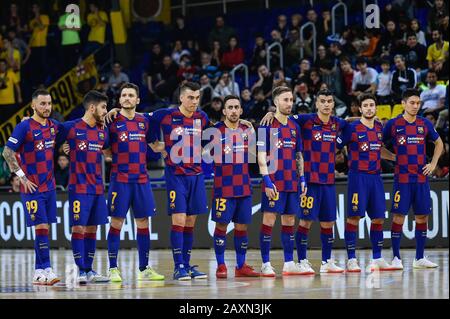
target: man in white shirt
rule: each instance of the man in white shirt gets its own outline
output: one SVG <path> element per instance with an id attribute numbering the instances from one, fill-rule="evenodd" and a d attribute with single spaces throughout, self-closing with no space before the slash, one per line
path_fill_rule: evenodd
<path id="1" fill-rule="evenodd" d="M 437 85 L 437 81 L 438 77 L 436 72 L 430 69 L 427 73 L 427 78 L 428 88 L 421 93 L 420 98 L 422 104 L 421 109 L 424 114 L 430 113 L 434 113 L 438 114 L 438 112 L 444 109 L 444 104 L 446 92 L 446 87 L 443 85 Z"/>
<path id="2" fill-rule="evenodd" d="M 375 69 L 367 66 L 367 59 L 364 57 L 359 57 L 356 62 L 357 68 L 359 71 L 354 74 L 352 85 L 352 93 L 354 96 L 358 96 L 363 93 L 370 93 L 374 94 L 376 90 L 377 79 L 378 73 Z"/>

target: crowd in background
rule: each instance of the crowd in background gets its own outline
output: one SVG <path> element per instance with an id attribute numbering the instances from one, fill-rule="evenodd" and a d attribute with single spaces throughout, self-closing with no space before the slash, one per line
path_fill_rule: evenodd
<path id="1" fill-rule="evenodd" d="M 400 103 L 403 90 L 414 87 L 420 89 L 422 105 L 420 113 L 434 123 L 445 144 L 445 152 L 441 158 L 435 173 L 436 178 L 448 176 L 449 151 L 448 132 L 448 70 L 449 36 L 448 32 L 449 14 L 447 3 L 442 0 L 435 0 L 429 8 L 426 21 L 420 21 L 414 14 L 420 1 L 394 1 L 382 8 L 380 29 L 371 29 L 356 25 L 342 26 L 339 33 L 332 35 L 330 7 L 319 12 L 312 8 L 303 15 L 296 13 L 290 15 L 280 14 L 275 21 L 269 22 L 273 27 L 268 34 L 260 33 L 253 34 L 252 51 L 240 43 L 239 30 L 228 24 L 225 16 L 217 16 L 207 38 L 199 39 L 196 31 L 183 16 L 174 17 L 172 26 L 166 26 L 151 45 L 146 68 L 141 71 L 142 84 L 146 89 L 142 111 L 149 111 L 164 107 L 175 107 L 178 102 L 178 86 L 185 81 L 200 82 L 202 95 L 200 106 L 214 123 L 224 118 L 221 111 L 224 96 L 231 94 L 239 95 L 244 112 L 243 117 L 257 126 L 262 117 L 274 108 L 271 98 L 272 87 L 285 84 L 294 90 L 294 114 L 315 112 L 315 95 L 321 89 L 328 88 L 335 93 L 335 115 L 344 118 L 360 115 L 356 101 L 357 96 L 364 92 L 376 93 L 379 105 L 394 105 Z M 31 16 L 25 17 L 14 3 L 1 21 L 0 72 L 0 116 L 12 115 L 28 96 L 23 93 L 24 76 L 34 88 L 46 84 L 49 62 L 47 35 L 50 24 L 57 25 L 60 33 L 59 62 L 55 67 L 60 74 L 76 64 L 81 58 L 101 48 L 108 37 L 108 14 L 95 3 L 90 3 L 85 22 L 80 29 L 67 29 L 65 25 L 66 13 L 45 15 L 38 4 L 33 4 Z M 122 83 L 130 81 L 131 75 L 122 67 L 121 60 L 112 62 L 110 71 L 101 75 L 97 89 L 107 94 L 111 101 L 111 107 L 117 105 L 117 91 Z M 61 155 L 57 158 L 56 177 L 61 186 L 67 185 L 68 159 Z M 317 55 L 313 54 L 312 33 L 307 31 L 304 42 L 300 41 L 300 27 L 311 21 L 317 30 Z M 230 71 L 242 62 L 249 66 L 251 83 L 247 88 L 239 72 L 234 81 Z M 347 173 L 346 154 L 340 152 L 336 158 L 336 175 L 341 176 Z M 0 184 L 14 183 L 4 162 L 0 159 Z M 393 173 L 392 163 L 383 163 L 383 173 Z M 269 53 L 267 47 L 276 42 L 282 46 L 283 57 L 275 46 Z M 266 56 L 271 54 L 271 64 L 266 66 Z M 431 158 L 433 149 L 431 145 L 427 150 Z M 280 59 L 284 60 L 284 67 L 280 68 Z M 390 118 L 379 118 L 383 123 Z M 305 54 L 300 60 L 301 49 Z"/>

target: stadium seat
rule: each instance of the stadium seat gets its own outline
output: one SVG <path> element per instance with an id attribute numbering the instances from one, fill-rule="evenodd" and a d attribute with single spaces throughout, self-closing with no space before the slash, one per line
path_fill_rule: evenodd
<path id="1" fill-rule="evenodd" d="M 379 119 L 383 119 L 385 118 L 390 119 L 391 117 L 392 110 L 391 109 L 391 105 L 379 105 L 377 108 L 377 116 Z"/>
<path id="2" fill-rule="evenodd" d="M 402 104 L 398 104 L 394 105 L 391 116 L 391 118 L 394 118 L 403 113 L 404 110 Z"/>

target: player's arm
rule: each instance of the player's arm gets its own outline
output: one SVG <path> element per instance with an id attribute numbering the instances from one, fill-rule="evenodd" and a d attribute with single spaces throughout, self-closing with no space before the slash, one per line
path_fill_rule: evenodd
<path id="1" fill-rule="evenodd" d="M 387 148 L 383 146 L 381 149 L 381 158 L 387 160 L 394 161 L 395 163 L 396 159 L 396 155 L 388 150 Z"/>
<path id="2" fill-rule="evenodd" d="M 442 139 L 439 136 L 439 138 L 435 140 L 434 145 L 435 143 L 435 147 L 433 157 L 431 163 L 426 164 L 423 168 L 423 174 L 426 176 L 431 174 L 435 170 L 438 161 L 443 152 L 444 147 Z"/>
<path id="3" fill-rule="evenodd" d="M 304 159 L 302 153 L 303 152 L 297 152 L 296 155 L 296 159 L 297 173 L 300 178 L 299 180 L 301 187 L 301 196 L 305 196 L 307 192 L 307 188 L 306 181 L 304 175 Z"/>
<path id="4" fill-rule="evenodd" d="M 263 118 L 260 123 L 260 125 L 264 126 L 268 126 L 271 125 L 275 116 L 275 113 L 273 112 L 268 112 Z"/>
<path id="5" fill-rule="evenodd" d="M 16 157 L 16 152 L 7 146 L 6 145 L 3 152 L 3 156 L 8 164 L 9 167 L 12 173 L 13 171 L 19 178 L 21 183 L 24 187 L 25 188 L 25 192 L 29 192 L 32 193 L 36 190 L 38 186 L 32 182 L 28 180 L 24 173 L 22 169 L 21 169 Z"/>
<path id="6" fill-rule="evenodd" d="M 108 149 L 103 149 L 102 152 L 104 156 L 106 162 L 111 162 L 112 160 L 112 152 L 111 148 L 106 148 Z"/>
<path id="7" fill-rule="evenodd" d="M 269 199 L 273 199 L 277 197 L 278 192 L 276 188 L 275 184 L 273 184 L 271 180 L 268 172 L 267 161 L 267 153 L 265 152 L 259 151 L 258 154 L 258 163 L 261 175 L 262 175 L 264 182 L 265 186 L 265 191 L 266 195 Z"/>

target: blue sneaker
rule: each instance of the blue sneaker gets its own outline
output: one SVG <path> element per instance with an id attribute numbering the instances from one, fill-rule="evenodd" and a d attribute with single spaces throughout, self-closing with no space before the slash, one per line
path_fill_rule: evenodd
<path id="1" fill-rule="evenodd" d="M 189 273 L 187 272 L 185 267 L 183 266 L 185 265 L 179 265 L 179 266 L 175 268 L 174 272 L 173 277 L 174 280 L 183 281 L 187 281 L 191 280 L 191 277 Z"/>
<path id="2" fill-rule="evenodd" d="M 79 271 L 78 279 L 78 283 L 82 285 L 88 284 L 87 283 L 87 275 L 85 271 Z"/>
<path id="3" fill-rule="evenodd" d="M 196 279 L 207 279 L 207 277 L 208 277 L 206 273 L 202 272 L 197 269 L 198 265 L 193 265 L 193 266 L 188 267 L 191 278 Z"/>

